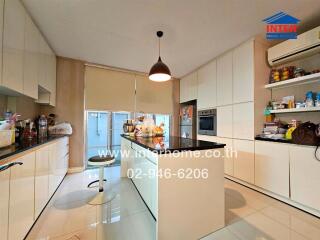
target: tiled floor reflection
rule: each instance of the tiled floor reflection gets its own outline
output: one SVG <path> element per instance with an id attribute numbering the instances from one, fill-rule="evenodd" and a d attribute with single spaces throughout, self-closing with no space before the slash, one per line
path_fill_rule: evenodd
<path id="1" fill-rule="evenodd" d="M 106 204 L 97 206 L 88 205 L 87 202 L 97 193 L 97 189 L 88 189 L 86 184 L 98 178 L 98 170 L 93 169 L 79 174 L 73 174 L 67 176 L 47 208 L 45 210 L 31 231 L 27 238 L 28 240 L 35 239 L 48 240 L 46 239 L 63 240 L 77 240 L 81 239 L 92 240 L 130 240 L 134 239 L 149 240 L 155 239 L 155 222 L 130 180 L 120 178 L 120 167 L 105 168 L 105 175 L 107 179 L 106 188 L 106 193 L 113 191 L 116 195 L 115 199 Z"/>
<path id="2" fill-rule="evenodd" d="M 98 170 L 89 170 L 83 173 L 68 175 L 50 203 L 37 222 L 27 238 L 27 240 L 39 239 L 44 240 L 126 240 L 154 240 L 156 231 L 155 222 L 129 179 L 120 179 L 120 167 L 112 167 L 105 170 L 108 181 L 106 185 L 107 190 L 116 192 L 116 198 L 110 203 L 100 206 L 92 206 L 85 203 L 96 194 L 96 189 L 87 189 L 87 184 L 98 177 Z M 226 210 L 226 227 L 201 239 L 205 240 L 308 240 L 320 240 L 320 219 L 312 216 L 280 202 L 226 179 L 225 184 Z"/>
<path id="3" fill-rule="evenodd" d="M 202 239 L 203 240 L 320 240 L 320 219 L 306 213 L 290 206 L 233 182 L 228 180 L 225 181 L 226 213 L 226 227 Z"/>

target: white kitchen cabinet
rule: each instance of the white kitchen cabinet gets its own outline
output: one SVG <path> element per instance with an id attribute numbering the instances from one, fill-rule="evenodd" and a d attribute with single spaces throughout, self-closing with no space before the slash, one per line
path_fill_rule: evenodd
<path id="1" fill-rule="evenodd" d="M 35 219 L 37 218 L 48 201 L 50 196 L 49 195 L 49 146 L 45 146 L 36 151 L 35 177 Z"/>
<path id="2" fill-rule="evenodd" d="M 157 196 L 157 165 L 154 161 L 155 154 L 146 149 L 141 148 L 135 144 L 132 144 L 133 156 L 133 164 L 132 173 L 134 173 L 132 179 L 136 187 L 153 215 L 157 218 L 157 208 L 158 210 L 157 201 L 158 201 Z"/>
<path id="3" fill-rule="evenodd" d="M 224 152 L 224 170 L 225 174 L 232 176 L 233 176 L 233 170 L 234 166 L 233 159 L 233 142 L 232 138 L 226 138 L 214 136 L 198 135 L 197 134 L 197 139 L 199 140 L 213 142 L 221 143 L 226 144 Z"/>
<path id="4" fill-rule="evenodd" d="M 181 103 L 197 99 L 197 93 L 198 89 L 197 84 L 198 80 L 197 79 L 197 71 L 194 72 L 188 75 L 180 80 L 180 103 Z"/>
<path id="5" fill-rule="evenodd" d="M 39 61 L 39 56 L 38 54 L 39 50 L 40 36 L 37 28 L 33 22 L 30 16 L 26 14 L 25 37 L 25 46 L 24 63 L 23 67 L 24 71 L 23 84 L 23 94 L 30 97 L 34 99 L 38 99 L 38 83 Z"/>
<path id="6" fill-rule="evenodd" d="M 43 104 L 47 104 L 53 106 L 55 106 L 56 100 L 56 57 L 55 55 L 45 40 L 41 35 L 40 38 L 39 51 L 40 67 L 38 74 L 39 81 L 38 83 L 41 88 L 41 92 L 39 93 L 39 97 L 37 101 L 38 103 Z"/>
<path id="7" fill-rule="evenodd" d="M 198 70 L 198 81 L 197 102 L 197 108 L 200 109 L 207 109 L 216 107 L 217 103 L 217 95 L 216 97 L 217 89 L 217 69 L 216 60 L 214 60 L 202 67 Z"/>
<path id="8" fill-rule="evenodd" d="M 245 103 L 235 104 L 233 106 L 233 138 L 253 140 L 254 138 L 254 106 L 253 102 L 247 102 L 249 103 Z"/>
<path id="9" fill-rule="evenodd" d="M 126 153 L 121 155 L 121 177 L 128 177 L 128 171 L 132 171 L 133 167 L 133 150 L 131 147 L 131 142 L 124 138 L 121 138 L 121 152 Z"/>
<path id="10" fill-rule="evenodd" d="M 23 93 L 23 73 L 24 53 L 25 31 L 25 17 L 26 13 L 24 8 L 22 4 L 19 0 L 6 0 L 4 10 L 4 17 L 3 40 L 3 72 L 2 85 L 5 87 L 15 91 L 19 93 Z"/>
<path id="11" fill-rule="evenodd" d="M 202 135 L 198 134 L 197 136 L 197 140 L 207 141 L 212 142 L 218 142 L 220 138 L 216 136 Z"/>
<path id="12" fill-rule="evenodd" d="M 47 69 L 46 50 L 46 45 L 45 40 L 41 34 L 40 33 L 39 42 L 39 49 L 38 54 L 39 62 L 38 81 L 39 86 L 49 91 L 49 85 L 47 82 L 46 73 Z"/>
<path id="13" fill-rule="evenodd" d="M 65 137 L 61 139 L 56 143 L 57 154 L 56 152 L 57 162 L 57 166 L 56 164 L 57 170 L 56 169 L 57 174 L 56 176 L 57 180 L 57 186 L 61 183 L 66 173 L 67 173 L 68 165 L 66 162 L 69 156 L 69 138 Z"/>
<path id="14" fill-rule="evenodd" d="M 55 142 L 49 145 L 49 193 L 50 197 L 55 191 L 58 185 L 59 185 L 58 180 L 58 175 L 57 171 L 58 167 L 57 154 L 57 143 Z"/>
<path id="15" fill-rule="evenodd" d="M 1 239 L 6 240 L 7 240 L 8 234 L 8 226 L 9 206 L 9 185 L 10 169 L 8 169 L 1 172 L 0 173 L 0 187 L 1 191 L 0 198 L 0 233 Z"/>
<path id="16" fill-rule="evenodd" d="M 49 105 L 54 106 L 56 105 L 56 56 L 53 54 L 51 54 L 50 57 L 50 91 L 50 100 Z"/>
<path id="17" fill-rule="evenodd" d="M 255 166 L 254 160 L 255 156 L 254 155 L 254 141 L 244 140 L 240 140 L 234 139 L 233 142 L 233 149 L 236 153 L 233 158 L 234 166 L 234 177 L 252 184 L 254 184 L 254 164 Z"/>
<path id="18" fill-rule="evenodd" d="M 255 41 L 251 40 L 246 42 L 234 49 L 233 54 L 233 103 L 239 103 L 243 102 L 254 101 L 254 42 Z"/>
<path id="19" fill-rule="evenodd" d="M 319 211 L 320 209 L 320 170 L 320 161 L 317 160 L 314 155 L 315 151 L 315 147 L 307 146 L 289 145 L 290 159 L 290 178 L 291 198 L 292 200 L 304 205 L 315 209 Z M 318 150 L 317 156 L 320 160 L 320 154 Z"/>
<path id="20" fill-rule="evenodd" d="M 226 53 L 218 58 L 217 59 L 217 106 L 229 105 L 233 103 L 233 66 L 232 68 L 233 60 L 233 56 L 232 51 Z"/>
<path id="21" fill-rule="evenodd" d="M 255 185 L 282 196 L 289 198 L 289 148 L 288 144 L 275 143 L 269 142 L 259 141 L 255 141 Z"/>
<path id="22" fill-rule="evenodd" d="M 216 142 L 226 144 L 225 148 L 224 149 L 224 173 L 228 175 L 233 176 L 234 175 L 234 171 L 233 154 L 233 140 L 229 138 L 223 138 L 221 137 L 217 139 Z"/>
<path id="23" fill-rule="evenodd" d="M 18 162 L 22 162 L 24 165 L 17 165 L 11 168 L 10 185 L 10 193 L 9 216 L 9 229 L 8 240 L 19 240 L 24 239 L 30 228 L 33 224 L 34 220 L 34 205 L 35 201 L 34 197 L 35 191 L 34 185 L 35 177 L 35 152 L 31 152 L 18 158 L 13 161 Z"/>
<path id="24" fill-rule="evenodd" d="M 232 138 L 233 136 L 233 109 L 232 105 L 227 106 L 217 107 L 217 136 L 222 137 L 227 137 Z"/>
<path id="25" fill-rule="evenodd" d="M 55 191 L 58 187 L 62 181 L 64 177 L 67 172 L 68 167 L 69 151 L 69 147 L 68 140 L 70 140 L 66 137 L 64 138 L 57 140 L 59 141 L 54 142 L 49 145 L 49 195 L 51 196 Z"/>

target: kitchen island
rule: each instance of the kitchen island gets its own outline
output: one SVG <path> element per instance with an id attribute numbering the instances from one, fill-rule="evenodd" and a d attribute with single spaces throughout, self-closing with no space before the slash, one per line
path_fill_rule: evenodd
<path id="1" fill-rule="evenodd" d="M 122 159 L 121 169 L 122 177 L 129 177 L 131 179 L 156 221 L 157 229 L 155 239 L 162 240 L 175 240 L 179 239 L 190 240 L 198 239 L 207 235 L 223 227 L 225 223 L 224 208 L 224 164 L 223 160 L 224 144 L 196 140 L 177 137 L 159 137 L 145 138 L 122 135 L 121 149 Z"/>

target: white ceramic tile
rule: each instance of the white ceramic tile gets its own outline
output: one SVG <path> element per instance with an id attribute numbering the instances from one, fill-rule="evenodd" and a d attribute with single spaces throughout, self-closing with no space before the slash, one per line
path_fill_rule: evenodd
<path id="1" fill-rule="evenodd" d="M 234 234 L 242 240 L 255 240 L 259 239 L 264 240 L 290 240 L 295 239 L 304 240 L 308 239 L 306 238 L 287 227 L 260 213 L 256 213 L 244 218 L 244 219 L 233 224 L 228 227 Z"/>
<path id="2" fill-rule="evenodd" d="M 279 203 L 269 207 L 262 210 L 261 213 L 269 217 L 293 230 L 303 236 L 309 239 L 316 240 L 320 239 L 320 219 L 312 216 L 301 211 L 297 209 L 291 207 L 283 203 Z"/>
<path id="3" fill-rule="evenodd" d="M 237 221 L 244 217 L 254 213 L 256 210 L 247 205 L 245 201 L 244 200 L 240 200 L 227 194 L 225 194 L 225 213 L 226 225 L 228 225 Z"/>
<path id="4" fill-rule="evenodd" d="M 238 240 L 240 239 L 227 228 L 223 228 L 223 229 L 217 231 L 201 239 L 202 240 Z"/>
<path id="5" fill-rule="evenodd" d="M 86 184 L 98 178 L 98 169 L 91 170 L 80 173 L 68 175 L 28 236 L 27 240 L 80 240 L 136 240 L 155 240 L 156 224 L 130 180 L 120 177 L 120 167 L 105 169 L 105 175 L 108 181 L 105 185 L 106 192 L 114 192 L 116 196 L 112 202 L 99 206 L 92 206 L 87 204 L 88 200 L 97 193 L 97 188 L 88 189 Z M 234 182 L 225 180 L 226 195 L 226 221 L 227 227 L 213 233 L 203 238 L 203 240 L 309 240 L 320 240 L 320 220 L 310 215 Z"/>

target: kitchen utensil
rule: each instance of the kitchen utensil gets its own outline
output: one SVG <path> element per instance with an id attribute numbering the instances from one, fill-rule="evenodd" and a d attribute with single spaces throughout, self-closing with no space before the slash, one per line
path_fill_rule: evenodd
<path id="1" fill-rule="evenodd" d="M 130 135 L 130 133 L 134 132 L 134 127 L 135 129 L 133 122 L 133 120 L 129 119 L 123 124 L 123 130 L 124 134 L 129 135 Z"/>

